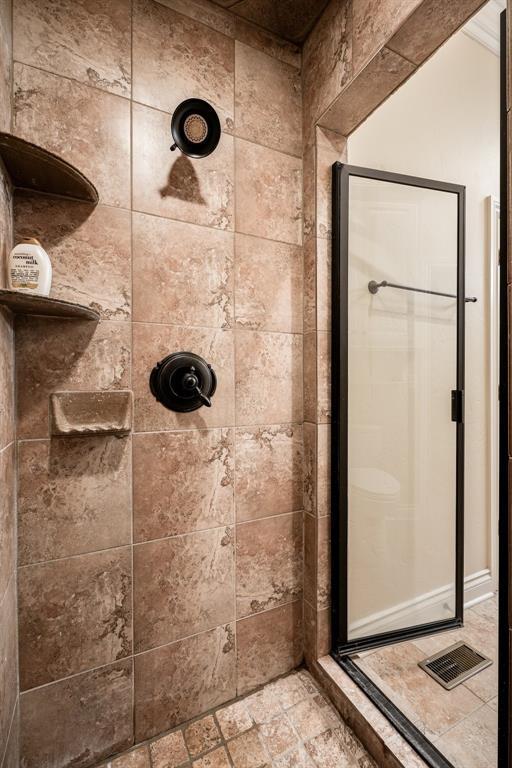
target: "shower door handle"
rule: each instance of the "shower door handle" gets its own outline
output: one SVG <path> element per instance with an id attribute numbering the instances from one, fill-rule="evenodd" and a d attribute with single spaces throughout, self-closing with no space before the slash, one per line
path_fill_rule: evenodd
<path id="1" fill-rule="evenodd" d="M 452 390 L 451 395 L 451 421 L 458 423 L 462 423 L 464 416 L 464 392 L 461 390 Z"/>

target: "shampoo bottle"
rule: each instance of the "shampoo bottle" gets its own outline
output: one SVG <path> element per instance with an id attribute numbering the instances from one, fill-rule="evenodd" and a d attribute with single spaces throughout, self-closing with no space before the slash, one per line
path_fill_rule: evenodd
<path id="1" fill-rule="evenodd" d="M 8 265 L 8 285 L 9 289 L 26 293 L 49 296 L 52 282 L 52 270 L 50 258 L 37 239 L 33 238 L 26 238 L 14 247 L 10 253 Z"/>

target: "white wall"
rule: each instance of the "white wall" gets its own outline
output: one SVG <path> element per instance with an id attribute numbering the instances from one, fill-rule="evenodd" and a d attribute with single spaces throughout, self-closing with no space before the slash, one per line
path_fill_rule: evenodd
<path id="1" fill-rule="evenodd" d="M 460 31 L 406 83 L 350 136 L 348 144 L 348 163 L 452 182 L 465 185 L 467 197 L 466 293 L 478 297 L 478 303 L 466 305 L 466 520 L 465 569 L 467 576 L 490 567 L 490 489 L 488 400 L 489 324 L 488 233 L 486 199 L 489 195 L 499 196 L 499 60 L 494 54 Z"/>

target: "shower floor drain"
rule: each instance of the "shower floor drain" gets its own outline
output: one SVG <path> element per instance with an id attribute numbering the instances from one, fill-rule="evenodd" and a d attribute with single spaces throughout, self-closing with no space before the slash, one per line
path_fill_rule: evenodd
<path id="1" fill-rule="evenodd" d="M 450 690 L 492 664 L 492 660 L 475 650 L 464 642 L 458 642 L 418 663 L 418 665 L 442 686 L 446 689 Z"/>

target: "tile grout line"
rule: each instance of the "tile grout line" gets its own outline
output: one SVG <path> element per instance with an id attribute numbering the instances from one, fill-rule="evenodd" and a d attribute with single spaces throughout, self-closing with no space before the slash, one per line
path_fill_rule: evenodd
<path id="1" fill-rule="evenodd" d="M 14 580 L 14 598 L 15 620 L 14 624 L 16 679 L 15 703 L 2 758 L 2 766 L 5 760 L 13 727 L 18 729 L 18 753 L 17 757 L 19 761 L 20 728 L 21 713 L 20 702 L 20 654 L 19 649 L 20 643 L 19 620 L 19 581 L 18 510 L 18 403 L 16 339 L 16 322 L 13 316 L 11 328 L 12 364 L 13 364 L 11 384 L 13 397 L 12 401 L 13 409 L 12 426 L 13 460 L 13 528 L 14 544 L 12 570 L 11 576 Z M 11 108 L 10 121 L 10 129 L 14 134 L 15 112 L 14 62 L 14 35 L 15 25 L 14 0 L 10 0 L 11 27 L 10 32 L 10 39 L 11 47 L 9 59 L 10 71 L 10 104 Z M 14 243 L 14 189 L 8 184 L 10 190 L 8 213 L 10 220 L 11 247 Z M 1 600 L 4 600 L 7 592 L 7 588 Z M 17 717 L 18 719 L 17 725 L 14 724 Z"/>
<path id="2" fill-rule="evenodd" d="M 133 62 L 134 16 L 134 0 L 130 0 L 130 130 L 130 276 L 131 280 L 130 307 L 131 340 L 130 357 L 130 385 L 133 393 L 133 370 L 134 360 L 133 351 L 134 347 L 133 330 L 134 288 L 133 228 L 133 155 L 134 151 L 133 132 L 133 75 L 134 71 Z M 130 475 L 131 537 L 131 545 L 130 549 L 131 563 L 131 655 L 132 662 L 131 667 L 132 676 L 131 685 L 131 709 L 132 743 L 135 743 L 136 724 L 135 660 L 134 653 L 136 639 L 135 634 L 135 590 L 134 567 L 134 492 L 134 457 L 133 452 L 134 446 L 132 437 L 130 443 Z M 134 398 L 132 398 L 132 421 L 134 413 Z"/>
<path id="3" fill-rule="evenodd" d="M 128 654 L 122 658 L 117 659 L 89 668 L 78 671 L 57 679 L 20 691 L 20 695 L 24 696 L 38 690 L 49 687 L 74 678 L 121 664 L 125 662 L 133 661 L 137 658 L 183 642 L 215 631 L 226 627 L 240 621 L 245 621 L 272 611 L 292 605 L 301 603 L 301 599 L 297 597 L 292 600 L 239 618 L 234 618 L 223 624 L 213 625 L 205 629 L 199 631 L 144 650 Z M 225 705 L 219 705 L 220 708 Z"/>
<path id="4" fill-rule="evenodd" d="M 234 236 L 233 259 L 233 320 L 234 324 L 233 337 L 233 415 L 236 426 L 237 420 L 237 300 L 239 252 L 237 246 L 237 219 L 238 196 L 237 171 L 238 167 L 236 145 L 234 140 L 233 145 L 233 212 Z M 233 486 L 234 516 L 235 523 L 234 527 L 233 580 L 234 652 L 234 662 L 235 696 L 239 691 L 239 663 L 238 659 L 239 647 L 237 616 L 238 578 L 238 525 L 237 521 L 238 503 L 237 485 L 238 471 L 236 430 L 235 426 L 233 446 L 234 472 Z M 236 128 L 236 115 L 237 111 L 236 100 L 237 74 L 237 46 L 235 40 L 234 47 L 233 105 L 234 122 Z"/>

